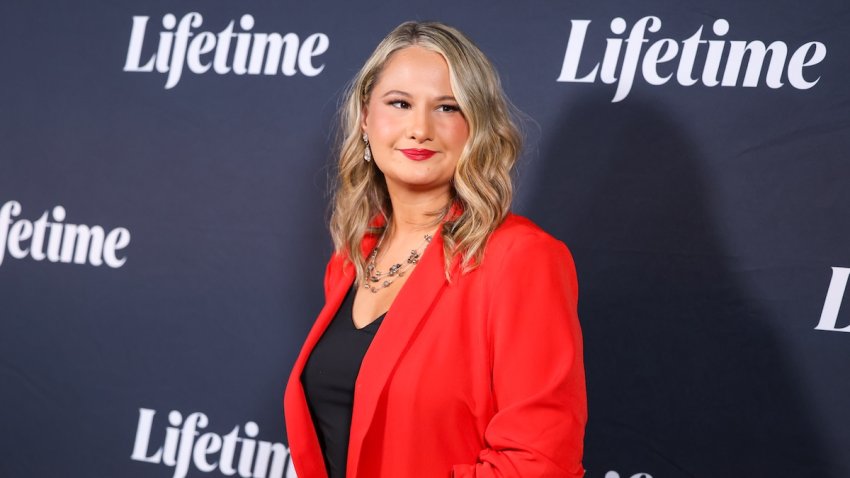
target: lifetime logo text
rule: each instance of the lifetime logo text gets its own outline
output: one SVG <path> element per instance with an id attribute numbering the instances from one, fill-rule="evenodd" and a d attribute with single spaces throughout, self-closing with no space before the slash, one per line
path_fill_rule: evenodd
<path id="1" fill-rule="evenodd" d="M 173 478 L 186 478 L 190 465 L 202 472 L 209 473 L 218 469 L 223 475 L 230 476 L 237 474 L 243 478 L 282 478 L 287 466 L 291 469 L 288 449 L 282 444 L 255 440 L 259 432 L 259 426 L 253 421 L 247 422 L 244 427 L 244 437 L 239 437 L 240 429 L 238 425 L 224 436 L 210 431 L 201 435 L 199 430 L 207 427 L 210 421 L 205 414 L 198 412 L 192 413 L 185 417 L 178 411 L 172 410 L 168 415 L 168 421 L 171 426 L 166 427 L 163 445 L 151 452 L 149 446 L 152 426 L 156 410 L 140 408 L 138 425 L 131 460 L 165 465 L 174 468 Z"/>
<path id="2" fill-rule="evenodd" d="M 617 36 L 608 39 L 602 61 L 579 73 L 579 65 L 590 20 L 572 20 L 570 34 L 558 82 L 594 83 L 598 77 L 604 84 L 618 84 L 612 102 L 618 102 L 626 98 L 630 92 L 639 67 L 644 80 L 651 85 L 662 85 L 674 78 L 681 86 L 691 86 L 698 83 L 710 87 L 718 86 L 731 87 L 739 86 L 741 70 L 745 72 L 740 87 L 757 87 L 762 74 L 766 57 L 770 54 L 764 81 L 768 87 L 775 89 L 784 86 L 782 75 L 793 88 L 801 90 L 810 89 L 818 83 L 820 76 L 808 79 L 804 75 L 804 70 L 822 62 L 826 55 L 826 47 L 823 43 L 815 41 L 805 43 L 789 54 L 789 46 L 781 41 L 774 41 L 768 45 L 761 41 L 727 41 L 720 39 L 729 32 L 730 26 L 726 19 L 717 19 L 712 26 L 713 39 L 703 39 L 703 26 L 699 27 L 693 35 L 681 41 L 665 38 L 652 42 L 641 56 L 644 45 L 649 43 L 645 33 L 657 33 L 663 24 L 657 16 L 647 16 L 635 22 L 626 38 L 619 38 L 626 32 L 627 24 L 623 18 L 613 18 L 609 30 Z M 695 65 L 698 54 L 704 54 L 705 63 L 701 65 Z M 678 60 L 678 66 L 664 68 L 663 64 Z M 625 41 L 625 53 L 620 55 Z"/>
<path id="3" fill-rule="evenodd" d="M 32 221 L 24 219 L 13 221 L 22 211 L 21 203 L 15 201 L 8 201 L 0 207 L 0 266 L 7 250 L 12 258 L 22 259 L 29 255 L 33 259 L 39 261 L 46 259 L 51 262 L 86 264 L 97 266 L 104 264 L 112 268 L 121 267 L 126 261 L 126 257 L 119 257 L 118 253 L 130 243 L 130 233 L 125 227 L 119 227 L 107 232 L 100 226 L 92 226 L 63 223 L 66 216 L 65 208 L 58 205 L 53 208 L 51 216 L 54 222 L 48 222 L 48 211 L 44 212 L 39 219 Z"/>
<path id="4" fill-rule="evenodd" d="M 825 299 L 821 316 L 818 323 L 814 329 L 818 330 L 831 331 L 850 332 L 850 325 L 839 328 L 837 325 L 839 318 L 839 313 L 842 302 L 850 275 L 850 268 L 840 267 L 832 267 L 832 275 Z"/>
<path id="5" fill-rule="evenodd" d="M 608 471 L 604 476 L 604 478 L 621 478 L 621 476 L 618 472 L 614 471 Z M 631 475 L 630 478 L 653 478 L 650 474 L 646 473 L 638 473 Z"/>
<path id="6" fill-rule="evenodd" d="M 206 31 L 192 32 L 204 24 L 201 13 L 191 12 L 182 17 L 178 22 L 175 14 L 165 14 L 162 19 L 163 31 L 158 34 L 159 41 L 155 53 L 146 53 L 142 61 L 148 16 L 134 16 L 126 60 L 123 70 L 127 72 L 151 72 L 168 73 L 164 89 L 172 89 L 180 80 L 185 67 L 194 74 L 203 74 L 210 70 L 220 75 L 231 73 L 238 75 L 274 75 L 281 73 L 286 76 L 294 76 L 299 72 L 305 76 L 312 77 L 322 73 L 325 64 L 314 64 L 314 58 L 328 51 L 329 39 L 325 33 L 313 33 L 301 41 L 296 33 L 250 33 L 256 22 L 251 14 L 242 15 L 239 21 L 240 31 L 234 32 L 235 21 L 231 20 L 224 29 L 217 33 Z"/>

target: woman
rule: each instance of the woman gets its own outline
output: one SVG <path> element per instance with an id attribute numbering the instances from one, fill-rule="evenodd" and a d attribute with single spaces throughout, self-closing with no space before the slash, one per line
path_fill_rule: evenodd
<path id="1" fill-rule="evenodd" d="M 526 219 L 509 213 L 512 191 L 510 175 L 521 145 L 494 69 L 484 55 L 460 32 L 443 24 L 407 22 L 396 28 L 381 42 L 353 82 L 342 113 L 343 140 L 331 230 L 336 250 L 328 265 L 324 282 L 326 304 L 307 338 L 288 382 L 284 406 L 292 459 L 299 477 L 400 478 L 427 477 L 580 477 L 586 405 L 581 335 L 576 313 L 577 287 L 573 263 L 567 248 Z"/>

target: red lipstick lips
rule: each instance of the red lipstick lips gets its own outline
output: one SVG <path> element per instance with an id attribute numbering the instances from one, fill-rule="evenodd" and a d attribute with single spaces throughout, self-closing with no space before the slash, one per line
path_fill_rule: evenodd
<path id="1" fill-rule="evenodd" d="M 412 148 L 410 149 L 402 149 L 400 150 L 404 155 L 410 159 L 417 161 L 421 161 L 426 160 L 433 156 L 436 152 L 431 150 L 425 149 L 420 149 Z"/>

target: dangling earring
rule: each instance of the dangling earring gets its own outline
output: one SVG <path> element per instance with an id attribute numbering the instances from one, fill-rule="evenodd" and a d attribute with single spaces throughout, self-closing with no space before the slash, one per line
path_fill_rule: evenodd
<path id="1" fill-rule="evenodd" d="M 369 144 L 368 135 L 364 132 L 362 138 L 365 144 L 364 155 L 364 159 L 366 162 L 370 162 L 372 158 L 372 155 L 371 150 Z"/>

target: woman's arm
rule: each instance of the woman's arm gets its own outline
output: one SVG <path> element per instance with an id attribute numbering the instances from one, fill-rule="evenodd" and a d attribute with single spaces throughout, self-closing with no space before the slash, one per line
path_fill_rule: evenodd
<path id="1" fill-rule="evenodd" d="M 491 299 L 489 325 L 491 349 L 492 385 L 497 411 L 485 430 L 486 448 L 480 452 L 476 463 L 453 466 L 453 478 L 503 478 L 582 477 L 584 472 L 581 462 L 587 410 L 581 335 L 577 314 L 577 283 L 572 257 L 563 243 L 541 233 L 518 239 L 505 254 Z"/>

